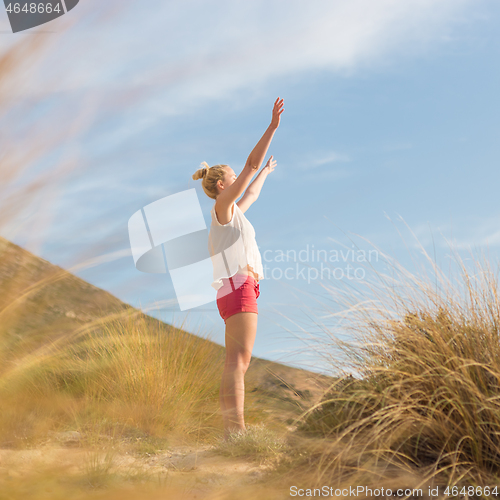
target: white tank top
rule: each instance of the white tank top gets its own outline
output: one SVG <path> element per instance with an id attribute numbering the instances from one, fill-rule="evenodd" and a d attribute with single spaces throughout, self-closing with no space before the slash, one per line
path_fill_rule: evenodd
<path id="1" fill-rule="evenodd" d="M 217 219 L 214 205 L 211 210 L 212 221 L 208 241 L 209 252 L 213 263 L 213 275 L 214 281 L 211 286 L 217 290 L 223 285 L 222 278 L 228 278 L 233 276 L 237 273 L 244 274 L 249 274 L 243 271 L 249 266 L 258 276 L 259 280 L 263 278 L 263 269 L 261 257 L 255 238 L 255 230 L 236 203 L 234 202 L 233 216 L 227 224 L 221 225 Z"/>

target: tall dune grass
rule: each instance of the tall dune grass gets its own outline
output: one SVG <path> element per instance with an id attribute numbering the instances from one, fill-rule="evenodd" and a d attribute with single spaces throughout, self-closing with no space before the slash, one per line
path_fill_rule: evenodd
<path id="1" fill-rule="evenodd" d="M 470 257 L 470 266 L 454 251 L 453 258 L 456 271 L 447 276 L 422 249 L 424 255 L 431 264 L 431 272 L 424 270 L 418 277 L 393 261 L 391 276 L 377 273 L 378 283 L 369 284 L 370 300 L 351 297 L 349 307 L 351 342 L 342 341 L 331 331 L 331 342 L 348 362 L 344 375 L 334 384 L 318 406 L 307 414 L 301 429 L 319 438 L 318 442 L 315 478 L 320 482 L 363 472 L 366 485 L 369 477 L 380 486 L 382 477 L 390 484 L 387 474 L 397 470 L 401 473 L 415 473 L 424 481 L 440 481 L 444 484 L 500 484 L 500 303 L 498 291 L 498 272 L 483 255 Z"/>
<path id="2" fill-rule="evenodd" d="M 218 402 L 219 379 L 223 364 L 223 349 L 207 340 L 199 338 L 173 326 L 167 330 L 158 320 L 127 310 L 120 317 L 104 322 L 99 330 L 87 332 L 75 341 L 60 345 L 54 350 L 45 354 L 19 353 L 10 363 L 14 366 L 0 377 L 0 397 L 4 404 L 0 419 L 3 440 L 20 442 L 21 437 L 33 439 L 49 430 L 69 428 L 87 433 L 97 431 L 91 427 L 106 422 L 154 435 L 164 436 L 174 431 L 179 434 L 203 436 L 211 433 L 219 427 Z"/>

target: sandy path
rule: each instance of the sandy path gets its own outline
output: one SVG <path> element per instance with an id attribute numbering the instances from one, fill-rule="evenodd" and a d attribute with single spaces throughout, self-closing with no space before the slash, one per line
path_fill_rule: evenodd
<path id="1" fill-rule="evenodd" d="M 197 447 L 189 446 L 176 446 L 153 455 L 141 455 L 131 452 L 112 450 L 98 450 L 72 446 L 64 446 L 50 441 L 43 446 L 33 449 L 0 449 L 0 476 L 20 479 L 38 473 L 51 473 L 59 477 L 78 476 L 90 485 L 97 482 L 108 475 L 112 475 L 119 483 L 127 483 L 130 477 L 160 481 L 164 485 L 182 489 L 187 493 L 200 497 L 216 490 L 255 484 L 262 481 L 270 470 L 269 466 L 257 463 L 248 459 L 222 456 L 213 450 L 213 446 L 203 445 Z"/>

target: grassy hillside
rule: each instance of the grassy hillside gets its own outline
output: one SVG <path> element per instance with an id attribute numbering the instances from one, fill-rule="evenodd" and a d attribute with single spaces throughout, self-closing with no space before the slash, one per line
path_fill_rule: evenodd
<path id="1" fill-rule="evenodd" d="M 78 429 L 99 424 L 109 432 L 118 424 L 124 432 L 165 436 L 168 432 L 180 435 L 214 436 L 222 426 L 218 413 L 218 388 L 224 355 L 223 347 L 144 314 L 105 291 L 92 285 L 0 237 L 0 395 L 11 403 L 12 411 L 4 411 L 1 416 L 4 445 L 15 446 L 41 438 L 54 429 Z M 247 420 L 251 423 L 265 419 L 271 426 L 282 428 L 290 423 L 305 409 L 318 400 L 329 382 L 327 377 L 253 357 L 247 376 Z"/>

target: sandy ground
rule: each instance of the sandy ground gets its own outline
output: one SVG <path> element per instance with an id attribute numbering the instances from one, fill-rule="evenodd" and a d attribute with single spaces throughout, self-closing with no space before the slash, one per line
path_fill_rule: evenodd
<path id="1" fill-rule="evenodd" d="M 63 444 L 57 439 L 49 439 L 42 446 L 32 449 L 0 449 L 0 477 L 21 479 L 36 474 L 51 474 L 61 478 L 67 478 L 71 476 L 82 478 L 82 485 L 94 486 L 103 478 L 112 476 L 117 484 L 126 484 L 132 476 L 133 482 L 149 480 L 167 486 L 180 488 L 194 498 L 201 498 L 211 492 L 262 483 L 271 469 L 269 465 L 258 463 L 249 459 L 223 456 L 215 451 L 213 446 L 204 445 L 196 446 L 178 446 L 153 454 L 141 454 L 119 450 L 99 450 L 80 447 L 76 441 Z"/>

